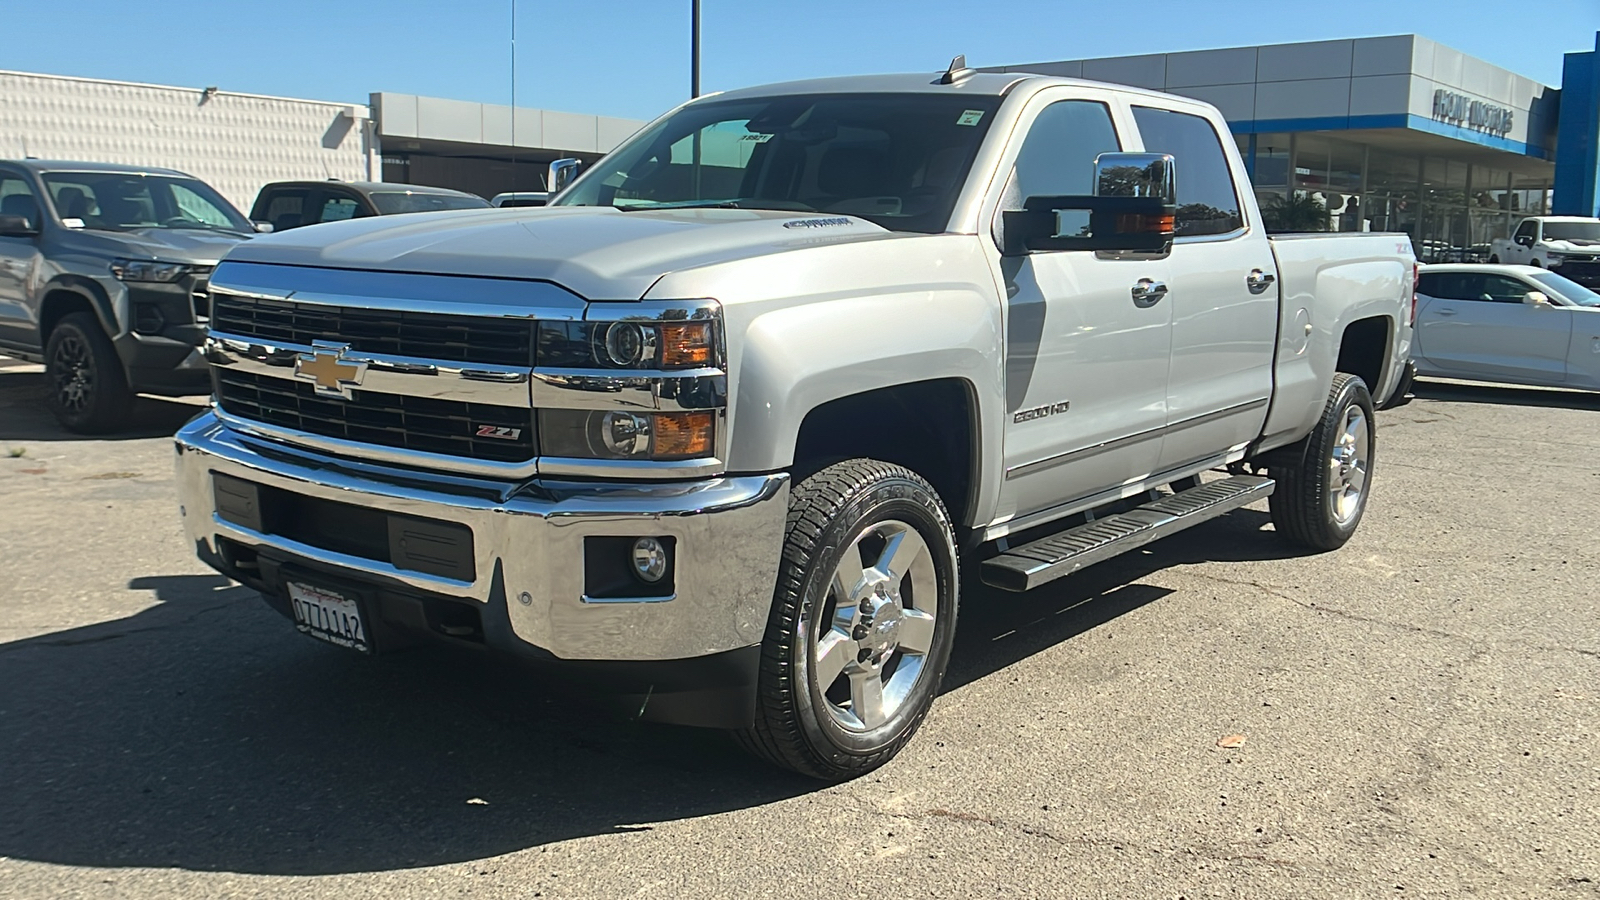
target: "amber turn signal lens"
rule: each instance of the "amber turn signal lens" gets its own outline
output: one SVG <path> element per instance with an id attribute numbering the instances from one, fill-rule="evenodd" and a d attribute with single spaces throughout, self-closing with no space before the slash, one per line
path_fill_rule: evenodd
<path id="1" fill-rule="evenodd" d="M 710 412 L 689 412 L 685 413 L 658 413 L 653 416 L 653 432 L 652 458 L 683 458 L 709 456 L 713 452 L 714 414 Z"/>
<path id="2" fill-rule="evenodd" d="M 1126 234 L 1155 234 L 1170 235 L 1175 233 L 1175 215 L 1169 215 L 1124 214 L 1119 216 L 1117 222 L 1117 231 Z"/>
<path id="3" fill-rule="evenodd" d="M 660 358 L 662 366 L 668 368 L 683 368 L 712 365 L 712 350 L 714 335 L 712 323 L 708 321 L 691 322 L 672 322 L 659 324 L 660 342 Z"/>

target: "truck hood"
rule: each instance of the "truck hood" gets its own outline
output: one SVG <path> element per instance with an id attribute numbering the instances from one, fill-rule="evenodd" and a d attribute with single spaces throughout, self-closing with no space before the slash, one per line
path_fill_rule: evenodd
<path id="1" fill-rule="evenodd" d="M 1580 239 L 1568 239 L 1570 240 L 1547 241 L 1543 242 L 1543 247 L 1547 250 L 1557 252 L 1591 252 L 1600 247 L 1600 240 Z"/>
<path id="2" fill-rule="evenodd" d="M 227 256 L 230 261 L 384 271 L 540 280 L 554 282 L 590 300 L 637 300 L 659 279 L 669 272 L 825 243 L 893 239 L 900 236 L 862 219 L 839 215 L 740 209 L 660 209 L 623 212 L 608 206 L 468 210 L 386 216 L 323 224 L 259 237 L 237 247 Z"/>
<path id="3" fill-rule="evenodd" d="M 250 240 L 249 236 L 205 229 L 143 228 L 121 231 L 90 229 L 74 230 L 77 234 L 91 235 L 111 245 L 112 252 L 135 259 L 149 259 L 191 264 L 213 265 L 237 245 Z"/>

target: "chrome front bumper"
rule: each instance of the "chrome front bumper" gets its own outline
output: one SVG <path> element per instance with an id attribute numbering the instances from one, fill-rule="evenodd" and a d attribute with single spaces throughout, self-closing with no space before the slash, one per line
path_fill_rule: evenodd
<path id="1" fill-rule="evenodd" d="M 203 557 L 221 559 L 219 540 L 313 565 L 350 579 L 482 604 L 484 608 L 503 605 L 513 639 L 565 660 L 679 660 L 758 645 L 765 629 L 782 546 L 789 478 L 783 473 L 651 484 L 574 482 L 543 479 L 513 483 L 450 476 L 331 458 L 231 430 L 207 412 L 176 434 L 177 478 L 186 532 Z M 466 581 L 396 567 L 387 561 L 354 556 L 244 527 L 219 516 L 213 492 L 213 472 L 296 494 L 466 526 L 473 534 L 474 579 Z M 676 539 L 676 592 L 671 597 L 598 602 L 584 597 L 584 553 L 586 536 L 667 536 Z"/>

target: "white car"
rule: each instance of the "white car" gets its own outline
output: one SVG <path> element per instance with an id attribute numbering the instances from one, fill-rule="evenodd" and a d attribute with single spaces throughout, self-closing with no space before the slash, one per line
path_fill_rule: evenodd
<path id="1" fill-rule="evenodd" d="M 495 195 L 490 201 L 490 205 L 497 208 L 526 207 L 541 207 L 546 205 L 549 196 L 548 192 L 505 192 Z"/>
<path id="2" fill-rule="evenodd" d="M 1534 266 L 1479 264 L 1425 265 L 1419 276 L 1412 357 L 1419 375 L 1522 384 L 1600 390 L 1600 294 L 1558 274 Z"/>

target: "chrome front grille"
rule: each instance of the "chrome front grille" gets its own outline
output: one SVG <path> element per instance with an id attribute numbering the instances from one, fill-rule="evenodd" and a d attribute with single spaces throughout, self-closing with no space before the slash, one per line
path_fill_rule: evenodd
<path id="1" fill-rule="evenodd" d="M 320 436 L 387 447 L 501 463 L 525 462 L 537 455 L 531 408 L 392 394 L 356 389 L 351 400 L 320 396 L 309 381 L 272 377 L 221 366 L 213 367 L 216 401 L 223 411 L 231 416 Z"/>
<path id="2" fill-rule="evenodd" d="M 531 367 L 533 363 L 533 322 L 527 319 L 513 319 L 303 303 L 218 293 L 213 302 L 211 327 L 215 331 L 274 344 L 311 345 L 314 340 L 348 344 L 352 351 L 439 361 L 508 366 Z"/>

